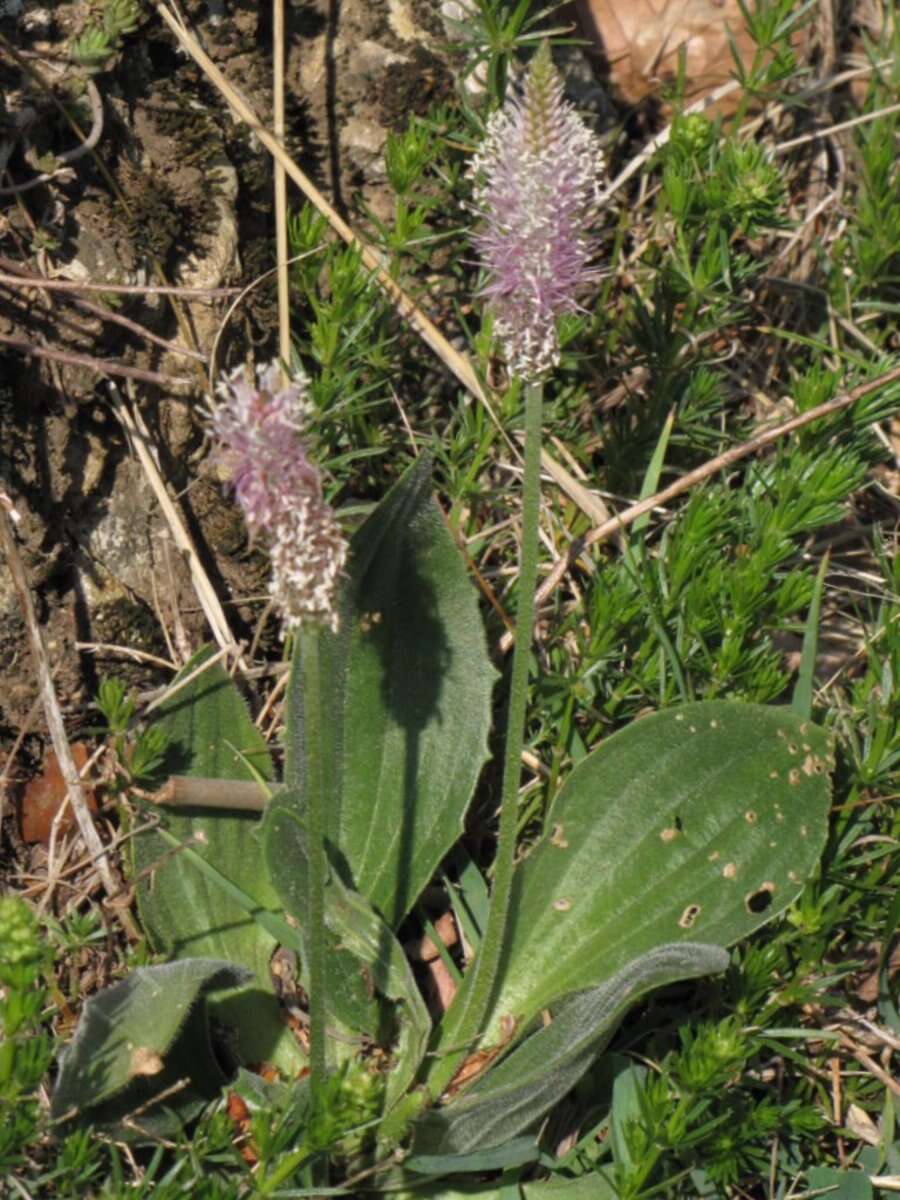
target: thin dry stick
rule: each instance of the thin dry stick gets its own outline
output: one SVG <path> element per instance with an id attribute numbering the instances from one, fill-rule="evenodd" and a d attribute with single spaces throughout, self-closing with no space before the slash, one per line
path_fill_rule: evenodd
<path id="1" fill-rule="evenodd" d="M 573 544 L 568 553 L 557 561 L 536 594 L 536 607 L 544 603 L 584 550 L 605 540 L 634 523 L 642 515 L 662 506 L 745 457 L 755 453 L 785 436 L 815 421 L 842 411 L 866 396 L 900 379 L 900 366 L 782 424 L 760 433 L 750 440 L 727 451 L 681 477 L 670 486 L 605 521 Z M 501 638 L 500 647 L 504 654 L 512 645 L 512 637 L 507 633 Z"/>
<path id="2" fill-rule="evenodd" d="M 604 204 L 631 178 L 635 175 L 648 160 L 669 141 L 674 126 L 671 122 L 636 154 L 601 194 L 599 204 Z M 739 80 L 731 79 L 685 109 L 684 116 L 701 111 L 740 88 Z"/>
<path id="3" fill-rule="evenodd" d="M 115 376 L 144 382 L 167 388 L 190 385 L 191 381 L 184 377 L 172 376 L 87 356 L 40 347 L 24 340 L 0 334 L 0 342 L 29 356 L 40 357 L 73 366 L 85 368 L 107 376 Z"/>
<path id="4" fill-rule="evenodd" d="M 55 156 L 56 161 L 60 164 L 58 168 L 50 172 L 42 173 L 25 182 L 6 187 L 0 187 L 0 196 L 20 194 L 50 181 L 61 174 L 70 170 L 72 164 L 93 150 L 99 141 L 103 128 L 103 107 L 100 94 L 95 83 L 88 77 L 85 81 L 87 95 L 91 109 L 92 121 L 91 130 L 80 145 L 71 150 L 63 152 Z"/>
<path id="5" fill-rule="evenodd" d="M 218 645 L 226 652 L 238 650 L 238 644 L 231 633 L 224 610 L 204 569 L 188 532 L 166 488 L 159 469 L 152 438 L 137 407 L 131 407 L 114 388 L 115 411 L 127 432 L 168 524 L 177 547 L 184 555 L 188 563 L 195 592 Z"/>
<path id="6" fill-rule="evenodd" d="M 276 265 L 255 278 L 242 288 L 235 297 L 224 314 L 213 337 L 208 359 L 208 370 L 207 377 L 209 394 L 214 395 L 216 391 L 216 384 L 218 353 L 219 346 L 225 330 L 234 312 L 251 292 L 279 271 L 280 266 Z M 309 250 L 288 259 L 284 265 L 288 266 L 317 252 L 316 250 Z"/>
<path id="7" fill-rule="evenodd" d="M 72 797 L 69 791 L 52 820 L 49 841 L 47 849 L 47 868 L 46 888 L 39 904 L 40 911 L 45 911 L 50 904 L 61 876 L 61 872 L 72 853 L 75 843 L 70 839 L 64 843 L 61 857 L 58 852 L 58 845 L 64 826 L 68 824 L 68 818 Z M 99 746 L 95 750 L 86 764 L 77 770 L 79 781 L 87 778 L 105 752 L 105 747 Z"/>
<path id="8" fill-rule="evenodd" d="M 94 304 L 75 294 L 70 296 L 70 303 L 103 321 L 117 324 L 142 338 L 174 354 L 192 358 L 203 363 L 206 363 L 206 356 L 200 352 L 176 344 L 148 330 L 137 322 L 122 315 Z M 80 290 L 81 285 L 76 283 L 64 288 L 55 287 L 58 281 L 43 280 L 39 277 L 30 276 L 27 272 L 13 268 L 16 273 L 11 275 L 0 272 L 0 283 L 7 283 L 24 289 L 31 286 L 45 290 L 59 290 L 72 293 Z M 104 290 L 101 285 L 86 285 L 87 289 L 97 291 Z"/>
<path id="9" fill-rule="evenodd" d="M 843 1032 L 838 1030 L 839 1041 L 865 1068 L 868 1072 L 874 1076 L 896 1096 L 900 1098 L 900 1083 L 889 1074 L 877 1063 L 871 1057 L 866 1051 Z"/>
<path id="10" fill-rule="evenodd" d="M 39 288 L 43 290 L 69 292 L 95 292 L 128 295 L 174 295 L 185 297 L 217 298 L 235 295 L 241 291 L 239 287 L 199 288 L 159 285 L 120 285 L 74 280 L 51 280 L 29 275 L 23 271 L 15 261 L 4 257 L 0 257 L 0 265 L 13 274 L 0 272 L 0 283 L 11 286 Z"/>
<path id="11" fill-rule="evenodd" d="M 213 295 L 219 292 L 229 294 L 236 289 L 219 289 L 207 291 L 200 289 L 182 289 L 158 287 L 145 287 L 97 284 L 70 280 L 49 280 L 31 275 L 13 260 L 0 256 L 0 267 L 6 267 L 9 273 L 0 272 L 0 283 L 23 289 L 32 287 L 43 291 L 69 293 L 72 303 L 102 320 L 121 325 L 145 339 L 174 354 L 192 358 L 205 364 L 206 356 L 198 351 L 177 345 L 151 332 L 136 322 L 119 314 L 92 304 L 79 296 L 78 292 L 112 292 L 118 294 L 153 294 L 169 292 L 194 293 Z"/>
<path id="12" fill-rule="evenodd" d="M 487 404 L 487 397 L 471 365 L 465 357 L 456 351 L 416 304 L 391 277 L 380 254 L 358 238 L 329 202 L 287 154 L 272 133 L 264 126 L 247 100 L 225 77 L 188 30 L 163 3 L 154 5 L 158 14 L 173 33 L 182 47 L 215 85 L 241 120 L 249 126 L 258 139 L 346 243 L 358 248 L 363 265 L 373 273 L 382 288 L 390 297 L 400 313 L 449 367 L 464 386 Z"/>
<path id="13" fill-rule="evenodd" d="M 69 302 L 81 310 L 106 322 L 116 324 L 134 334 L 145 341 L 158 346 L 173 355 L 190 358 L 203 364 L 206 364 L 206 357 L 202 352 L 178 345 L 150 331 L 136 321 L 101 307 L 79 297 L 71 297 Z"/>
<path id="14" fill-rule="evenodd" d="M 643 148 L 626 166 L 601 195 L 600 202 L 605 203 L 669 140 L 673 126 L 671 122 Z M 868 74 L 874 70 L 890 65 L 890 60 L 885 60 L 880 63 L 853 69 L 820 81 L 797 96 L 796 100 L 803 100 L 841 85 L 849 80 Z M 731 79 L 685 109 L 682 116 L 701 111 L 740 88 L 739 80 Z M 820 131 L 812 136 L 817 136 L 828 131 Z"/>
<path id="15" fill-rule="evenodd" d="M 191 683 L 198 677 L 210 669 L 227 655 L 228 651 L 224 647 L 206 659 L 186 676 L 160 690 L 154 692 L 150 701 L 144 711 L 145 716 L 165 702 L 169 701 L 176 694 Z M 139 699 L 146 699 L 148 694 L 144 693 Z"/>
<path id="16" fill-rule="evenodd" d="M 841 123 L 817 129 L 807 134 L 776 144 L 773 149 L 773 153 L 780 154 L 796 147 L 818 139 L 828 137 L 842 131 L 870 122 L 883 116 L 889 115 L 900 110 L 900 103 L 867 113 Z"/>
<path id="17" fill-rule="evenodd" d="M 76 651 L 94 654 L 108 653 L 119 655 L 134 662 L 145 663 L 172 671 L 177 671 L 177 664 L 170 660 L 130 647 L 111 643 L 97 642 L 87 642 L 75 641 L 74 646 Z"/>
<path id="18" fill-rule="evenodd" d="M 95 827 L 85 799 L 77 767 L 72 756 L 40 628 L 37 622 L 30 590 L 9 517 L 4 506 L 0 504 L 0 540 L 17 594 L 38 676 L 44 711 L 54 750 L 80 832 L 91 859 L 95 864 L 110 900 L 122 895 L 122 890 L 113 873 L 105 850 Z M 127 909 L 122 905 L 120 912 L 122 923 L 129 937 L 138 937 L 138 932 Z"/>
<path id="19" fill-rule="evenodd" d="M 19 726 L 16 738 L 7 756 L 0 774 L 0 825 L 5 815 L 5 802 L 10 786 L 12 769 L 21 748 L 33 724 L 34 720 L 41 705 L 41 698 L 39 695 L 31 705 L 24 719 Z"/>
<path id="20" fill-rule="evenodd" d="M 274 198 L 276 233 L 277 286 L 279 323 L 279 351 L 282 364 L 282 382 L 286 386 L 285 370 L 289 366 L 291 353 L 289 283 L 287 263 L 288 253 L 287 224 L 287 197 L 286 176 L 283 164 L 277 158 L 274 162 Z M 284 37 L 285 29 L 283 0 L 273 0 L 273 133 L 279 143 L 284 142 L 285 126 L 284 69 Z"/>

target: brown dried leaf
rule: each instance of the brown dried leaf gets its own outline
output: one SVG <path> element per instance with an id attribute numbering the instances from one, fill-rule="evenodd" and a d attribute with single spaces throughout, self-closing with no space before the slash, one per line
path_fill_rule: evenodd
<path id="1" fill-rule="evenodd" d="M 23 840 L 28 844 L 49 842 L 53 821 L 66 799 L 67 789 L 55 753 L 49 749 L 44 760 L 44 769 L 41 775 L 33 779 L 25 786 L 20 802 L 20 827 Z M 84 743 L 72 743 L 71 748 L 73 760 L 80 771 L 85 766 L 89 757 L 89 750 Z M 75 817 L 69 805 L 60 822 L 60 833 L 68 832 L 74 824 Z M 89 809 L 95 815 L 98 810 L 93 789 L 85 788 L 85 796 Z"/>
<path id="2" fill-rule="evenodd" d="M 612 83 L 626 102 L 636 104 L 678 78 L 680 57 L 684 53 L 687 101 L 697 101 L 728 81 L 734 73 L 734 61 L 728 33 L 745 68 L 752 66 L 757 47 L 748 31 L 737 0 L 578 0 L 578 11 L 584 33 L 604 53 L 609 65 Z M 709 107 L 709 112 L 727 115 L 735 110 L 741 95 L 738 90 Z"/>
<path id="3" fill-rule="evenodd" d="M 873 943 L 868 948 L 871 954 L 872 966 L 862 976 L 856 984 L 855 993 L 860 1000 L 868 1004 L 873 1004 L 878 1000 L 880 978 L 879 965 L 881 953 L 881 943 Z M 887 972 L 888 980 L 892 981 L 900 971 L 900 940 L 891 950 L 887 964 Z"/>
<path id="4" fill-rule="evenodd" d="M 455 946 L 458 941 L 458 933 L 452 911 L 446 911 L 434 924 L 435 930 L 444 946 L 448 948 Z M 437 947 L 427 935 L 421 938 L 419 942 L 409 947 L 409 956 L 414 961 L 431 962 L 439 957 L 439 952 Z"/>

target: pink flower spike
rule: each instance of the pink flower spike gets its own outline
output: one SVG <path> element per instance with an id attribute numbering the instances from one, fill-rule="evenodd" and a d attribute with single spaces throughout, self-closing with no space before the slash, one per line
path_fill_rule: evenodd
<path id="1" fill-rule="evenodd" d="M 309 412 L 306 394 L 306 380 L 302 375 L 286 387 L 280 387 L 280 368 L 274 364 L 258 370 L 257 385 L 247 380 L 243 366 L 221 381 L 217 389 L 222 401 L 211 411 L 210 429 L 216 443 L 215 458 L 225 467 L 251 534 L 263 534 L 269 542 L 272 570 L 269 591 L 279 610 L 286 630 L 310 621 L 322 621 L 336 631 L 338 620 L 335 602 L 337 584 L 346 562 L 347 546 L 333 512 L 322 498 L 320 473 L 308 457 L 302 438 Z"/>
<path id="2" fill-rule="evenodd" d="M 484 226 L 473 238 L 489 275 L 482 292 L 494 317 L 494 329 L 512 372 L 531 382 L 539 379 L 558 364 L 560 353 L 555 319 L 563 313 L 579 311 L 576 293 L 597 274 L 587 267 L 592 247 L 586 231 L 597 208 L 603 157 L 598 140 L 564 98 L 562 83 L 553 63 L 546 42 L 534 56 L 523 84 L 489 120 L 485 140 L 473 162 L 475 204 Z"/>

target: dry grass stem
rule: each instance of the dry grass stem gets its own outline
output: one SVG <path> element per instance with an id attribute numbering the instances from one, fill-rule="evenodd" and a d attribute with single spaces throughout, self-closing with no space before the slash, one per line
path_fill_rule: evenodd
<path id="1" fill-rule="evenodd" d="M 824 127 L 790 140 L 776 144 L 773 148 L 774 153 L 784 153 L 798 146 L 803 145 L 821 138 L 829 137 L 838 133 L 881 118 L 887 115 L 900 111 L 899 103 L 857 117 L 834 125 Z"/>
<path id="2" fill-rule="evenodd" d="M 13 287 L 32 287 L 46 291 L 73 292 L 93 292 L 123 295 L 173 295 L 181 297 L 214 298 L 232 296 L 241 291 L 238 287 L 199 288 L 159 285 L 124 285 L 99 283 L 77 280 L 46 279 L 25 273 L 13 260 L 0 257 L 0 267 L 5 267 L 7 272 L 0 272 L 0 283 Z"/>
<path id="3" fill-rule="evenodd" d="M 45 717 L 53 746 L 76 821 L 86 848 L 100 876 L 108 897 L 112 900 L 121 895 L 122 890 L 113 872 L 106 852 L 95 827 L 82 788 L 79 772 L 72 755 L 44 644 L 42 633 L 36 617 L 30 589 L 7 511 L 0 505 L 0 539 L 17 595 L 38 677 Z M 120 916 L 129 937 L 137 938 L 138 932 L 128 911 L 122 907 Z"/>
<path id="4" fill-rule="evenodd" d="M 394 304 L 398 313 L 445 364 L 461 384 L 484 405 L 493 423 L 516 454 L 505 429 L 497 417 L 486 390 L 468 358 L 456 350 L 416 303 L 390 276 L 379 253 L 358 237 L 323 195 L 285 152 L 275 137 L 265 128 L 246 99 L 221 73 L 183 23 L 164 4 L 156 4 L 156 11 L 171 30 L 181 45 L 218 89 L 240 119 L 246 123 L 273 157 L 345 242 L 359 250 L 361 260 Z M 555 473 L 559 481 L 566 479 L 573 489 L 566 494 L 578 505 L 584 492 L 561 467 Z M 541 462 L 549 471 L 552 457 L 544 448 Z"/>
<path id="5" fill-rule="evenodd" d="M 160 471 L 152 438 L 137 407 L 133 407 L 115 391 L 115 410 L 128 435 L 132 446 L 150 483 L 168 525 L 177 548 L 186 558 L 195 592 L 217 643 L 224 653 L 237 653 L 240 661 L 237 642 L 231 632 L 224 610 L 204 569 L 186 527 L 169 495 Z"/>
<path id="6" fill-rule="evenodd" d="M 288 264 L 287 205 L 286 173 L 283 164 L 276 158 L 273 165 L 273 176 L 276 246 L 279 335 L 279 352 L 283 366 L 282 381 L 285 387 L 288 383 L 287 371 L 291 358 L 290 294 Z M 272 0 L 273 6 L 273 134 L 279 143 L 283 143 L 285 134 L 285 25 L 283 0 Z"/>

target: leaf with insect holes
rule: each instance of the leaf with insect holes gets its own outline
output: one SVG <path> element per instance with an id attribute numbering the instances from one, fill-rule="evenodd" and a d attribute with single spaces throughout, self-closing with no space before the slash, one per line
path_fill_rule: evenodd
<path id="1" fill-rule="evenodd" d="M 485 1045 L 497 1045 L 511 1019 L 521 1028 L 561 996 L 601 985 L 631 961 L 663 945 L 686 940 L 727 947 L 779 913 L 795 898 L 817 863 L 827 833 L 832 757 L 828 733 L 787 709 L 724 701 L 709 701 L 670 709 L 637 721 L 610 737 L 574 769 L 551 809 L 544 838 L 515 873 L 507 964 L 497 990 Z"/>

